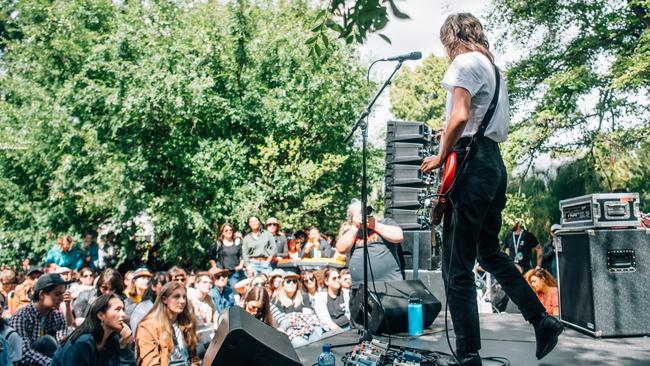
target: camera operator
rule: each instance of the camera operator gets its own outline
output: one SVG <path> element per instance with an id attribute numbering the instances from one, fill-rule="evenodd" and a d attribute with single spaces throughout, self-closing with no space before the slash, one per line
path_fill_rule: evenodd
<path id="1" fill-rule="evenodd" d="M 367 218 L 368 234 L 367 240 L 369 259 L 372 271 L 372 278 L 368 272 L 368 279 L 378 281 L 389 281 L 402 280 L 397 252 L 397 247 L 403 239 L 403 231 L 393 219 L 376 220 L 370 213 Z M 354 198 L 347 209 L 347 220 L 341 224 L 336 248 L 339 253 L 346 255 L 350 253 L 349 267 L 352 280 L 352 290 L 357 289 L 363 281 L 363 246 L 361 202 Z"/>

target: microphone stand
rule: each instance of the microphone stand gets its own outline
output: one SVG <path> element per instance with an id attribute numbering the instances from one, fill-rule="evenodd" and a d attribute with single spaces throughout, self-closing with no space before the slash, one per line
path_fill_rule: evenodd
<path id="1" fill-rule="evenodd" d="M 374 97 L 366 107 L 344 140 L 344 144 L 348 142 L 358 128 L 361 128 L 362 134 L 362 174 L 361 191 L 362 217 L 363 249 L 363 268 L 364 272 L 363 279 L 363 329 L 361 333 L 360 342 L 372 340 L 372 335 L 368 327 L 368 298 L 369 294 L 368 283 L 368 253 L 367 242 L 368 238 L 367 215 L 367 157 L 368 118 L 372 108 L 379 97 L 385 89 L 392 83 L 392 79 L 402 65 L 404 60 L 400 60 L 388 78 L 377 92 Z M 336 347 L 347 346 L 345 345 L 339 345 Z"/>

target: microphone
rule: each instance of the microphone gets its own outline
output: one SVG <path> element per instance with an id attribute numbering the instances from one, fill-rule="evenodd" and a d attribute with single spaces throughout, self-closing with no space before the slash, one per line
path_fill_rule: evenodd
<path id="1" fill-rule="evenodd" d="M 422 53 L 417 51 L 406 54 L 395 56 L 381 59 L 378 61 L 397 61 L 414 60 L 418 60 L 422 58 Z"/>

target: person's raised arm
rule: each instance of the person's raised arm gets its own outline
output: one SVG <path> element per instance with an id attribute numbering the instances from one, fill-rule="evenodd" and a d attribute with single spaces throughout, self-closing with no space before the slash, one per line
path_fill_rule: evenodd
<path id="1" fill-rule="evenodd" d="M 335 245 L 337 251 L 342 254 L 346 254 L 350 252 L 356 240 L 359 229 L 357 225 L 353 224 L 348 226 L 350 227 L 340 236 Z"/>
<path id="2" fill-rule="evenodd" d="M 368 226 L 372 229 L 377 233 L 385 240 L 391 243 L 398 244 L 403 241 L 403 231 L 399 226 L 386 224 L 379 222 L 373 218 L 368 222 L 372 221 L 374 225 L 372 226 L 374 227 Z"/>

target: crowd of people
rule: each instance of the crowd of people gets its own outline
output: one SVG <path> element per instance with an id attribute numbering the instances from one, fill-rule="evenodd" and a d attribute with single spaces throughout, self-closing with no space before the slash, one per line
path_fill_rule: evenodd
<path id="1" fill-rule="evenodd" d="M 361 277 L 356 266 L 354 248 L 360 243 L 361 203 L 355 200 L 349 206 L 347 219 L 342 225 L 338 240 L 320 233 L 315 226 L 291 236 L 281 232 L 279 220 L 270 217 L 262 228 L 261 219 L 249 217 L 247 235 L 240 235 L 230 222 L 220 226 L 217 239 L 203 270 L 193 272 L 174 265 L 166 271 L 155 271 L 144 266 L 120 272 L 112 263 L 111 236 L 104 237 L 102 245 L 97 244 L 92 232 L 87 233 L 82 244 L 75 245 L 69 235 L 60 236 L 39 267 L 24 261 L 22 268 L 5 268 L 0 274 L 2 285 L 0 300 L 3 311 L 0 334 L 9 344 L 11 362 L 23 365 L 116 365 L 121 364 L 156 365 L 195 365 L 204 353 L 221 317 L 229 307 L 239 306 L 256 318 L 285 334 L 294 347 L 318 340 L 326 333 L 348 329 L 351 325 L 349 305 L 355 276 Z M 369 220 L 369 246 L 378 259 L 373 274 L 376 280 L 401 279 L 394 248 L 402 239 L 401 229 L 390 220 L 375 220 Z M 290 266 L 284 269 L 277 267 L 278 258 L 290 259 L 313 258 L 335 258 L 340 265 Z"/>
<path id="2" fill-rule="evenodd" d="M 248 221 L 248 233 L 242 236 L 230 222 L 221 225 L 204 271 L 190 271 L 175 265 L 165 271 L 154 271 L 144 266 L 122 272 L 109 265 L 111 257 L 102 245 L 98 246 L 92 233 L 88 233 L 81 245 L 75 246 L 70 236 L 61 236 L 49 251 L 41 266 L 30 266 L 25 262 L 22 272 L 6 268 L 0 273 L 2 284 L 0 298 L 4 317 L 0 324 L 0 337 L 8 342 L 12 362 L 24 365 L 110 365 L 127 364 L 150 365 L 195 365 L 205 352 L 220 318 L 229 307 L 239 306 L 256 318 L 284 333 L 295 348 L 319 339 L 326 333 L 348 329 L 351 325 L 349 303 L 363 275 L 360 265 L 362 250 L 353 250 L 363 242 L 359 232 L 361 222 L 359 201 L 353 201 L 336 240 L 330 236 L 321 235 L 317 227 L 309 227 L 303 235 L 288 235 L 280 231 L 280 221 L 269 217 L 263 228 L 260 220 L 253 216 Z M 516 225 L 505 241 L 506 251 L 518 266 L 549 314 L 558 315 L 558 288 L 550 271 L 554 266 L 538 256 L 537 263 L 547 265 L 549 270 L 534 266 L 532 252 L 544 252 L 534 236 Z M 403 239 L 401 230 L 393 221 L 370 218 L 368 242 L 375 281 L 402 280 L 395 248 Z M 337 257 L 349 267 L 309 269 L 304 267 L 276 268 L 277 258 L 320 258 Z"/>

